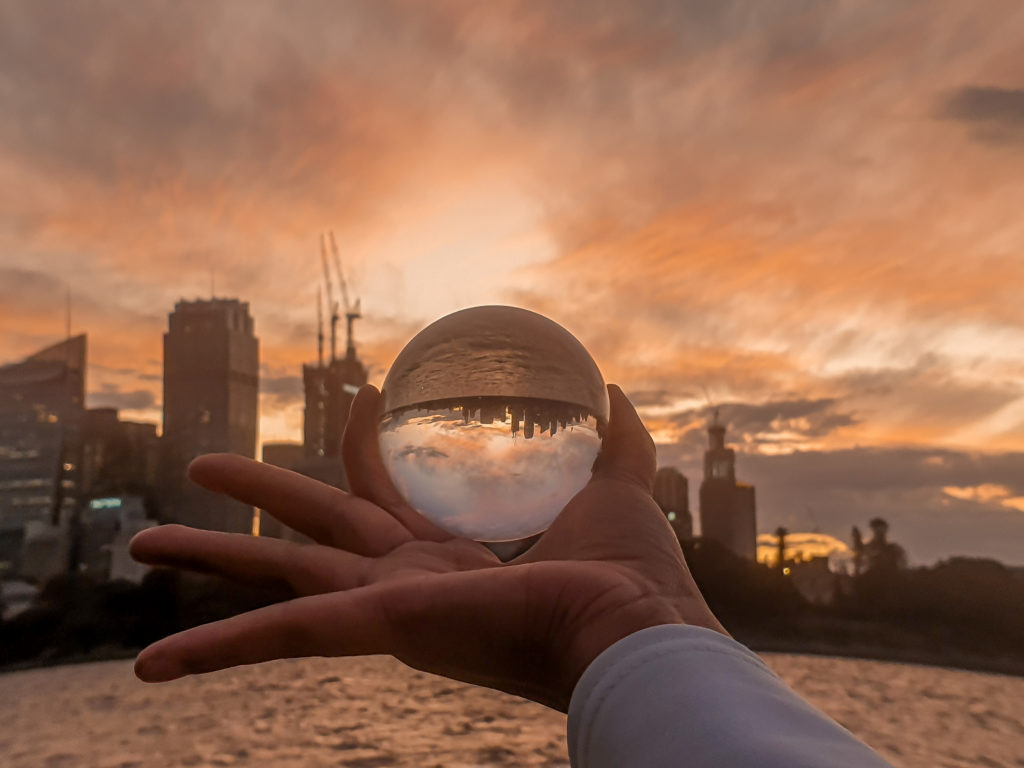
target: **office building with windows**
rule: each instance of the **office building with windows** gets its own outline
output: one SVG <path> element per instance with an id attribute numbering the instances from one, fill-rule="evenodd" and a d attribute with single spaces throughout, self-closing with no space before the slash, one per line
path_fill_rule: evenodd
<path id="1" fill-rule="evenodd" d="M 80 334 L 48 347 L 17 363 L 0 366 L 0 578 L 21 576 L 40 582 L 68 567 L 70 553 L 70 534 L 80 504 L 82 440 L 87 338 Z"/>
<path id="2" fill-rule="evenodd" d="M 235 299 L 213 298 L 208 300 L 179 301 L 169 317 L 169 327 L 164 337 L 163 427 L 161 460 L 163 492 L 168 504 L 166 518 L 189 525 L 221 531 L 250 532 L 252 525 L 252 508 L 224 497 L 204 491 L 188 481 L 184 475 L 191 459 L 206 453 L 227 452 L 253 458 L 255 454 L 259 413 L 258 390 L 259 346 L 248 304 Z"/>

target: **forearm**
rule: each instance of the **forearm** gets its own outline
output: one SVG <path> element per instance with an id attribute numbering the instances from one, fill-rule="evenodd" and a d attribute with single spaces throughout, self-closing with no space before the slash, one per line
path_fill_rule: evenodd
<path id="1" fill-rule="evenodd" d="M 660 768 L 664 767 L 767 768 L 885 768 L 890 765 L 862 742 L 793 692 L 754 653 L 723 635 L 703 628 L 676 625 L 653 627 L 627 637 L 598 657 L 583 675 L 574 692 L 569 711 L 569 752 L 573 768 Z"/>

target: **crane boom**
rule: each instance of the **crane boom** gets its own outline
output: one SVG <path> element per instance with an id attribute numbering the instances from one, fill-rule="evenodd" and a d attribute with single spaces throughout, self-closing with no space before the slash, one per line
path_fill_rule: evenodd
<path id="1" fill-rule="evenodd" d="M 336 329 L 339 318 L 338 311 L 338 304 L 334 297 L 328 262 L 326 237 L 321 232 L 321 261 L 324 275 L 331 325 L 331 363 L 336 359 Z"/>
<path id="2" fill-rule="evenodd" d="M 318 367 L 323 367 L 324 332 L 323 325 L 323 312 L 322 308 L 323 298 L 323 288 L 318 286 L 317 297 L 317 329 L 318 351 Z"/>
<path id="3" fill-rule="evenodd" d="M 329 233 L 330 248 L 342 296 L 342 303 L 347 314 L 350 310 L 350 305 L 347 287 L 347 283 L 345 279 L 340 257 L 340 252 L 332 229 Z"/>
<path id="4" fill-rule="evenodd" d="M 355 358 L 355 351 L 353 331 L 354 320 L 361 318 L 360 300 L 357 298 L 354 304 L 350 303 L 347 284 L 342 265 L 340 254 L 334 234 L 332 229 L 329 234 L 331 253 L 339 284 L 346 318 L 346 357 Z"/>

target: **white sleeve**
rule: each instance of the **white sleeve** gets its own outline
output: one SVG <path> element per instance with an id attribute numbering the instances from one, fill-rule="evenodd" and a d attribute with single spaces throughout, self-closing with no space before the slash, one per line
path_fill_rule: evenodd
<path id="1" fill-rule="evenodd" d="M 823 768 L 891 768 L 890 764 L 850 733 L 797 695 L 748 648 L 714 631 L 682 625 L 663 625 L 642 630 L 619 641 L 601 654 L 586 670 L 572 694 L 568 722 L 568 746 L 572 768 Z"/>

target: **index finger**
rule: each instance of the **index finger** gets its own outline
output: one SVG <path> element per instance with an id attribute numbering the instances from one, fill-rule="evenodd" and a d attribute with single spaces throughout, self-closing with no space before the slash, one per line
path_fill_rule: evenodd
<path id="1" fill-rule="evenodd" d="M 395 518 L 366 500 L 292 471 L 231 454 L 208 454 L 194 460 L 187 469 L 190 479 L 209 490 L 224 494 L 266 510 L 280 521 L 320 543 L 342 548 L 360 554 L 370 556 L 385 554 L 413 537 Z"/>
<path id="2" fill-rule="evenodd" d="M 387 616 L 377 596 L 383 590 L 378 586 L 293 599 L 183 631 L 154 643 L 139 654 L 135 666 L 136 675 L 145 682 L 164 682 L 184 676 L 278 659 L 311 656 L 368 655 L 386 653 L 390 650 Z"/>

